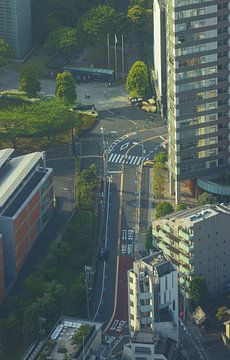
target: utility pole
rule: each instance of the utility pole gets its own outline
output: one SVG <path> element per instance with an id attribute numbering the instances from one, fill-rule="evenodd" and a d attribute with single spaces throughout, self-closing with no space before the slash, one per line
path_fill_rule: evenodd
<path id="1" fill-rule="evenodd" d="M 89 319 L 89 293 L 88 282 L 90 274 L 91 268 L 86 265 L 84 267 L 84 273 L 85 287 L 86 293 L 87 309 L 87 316 Z"/>
<path id="2" fill-rule="evenodd" d="M 118 42 L 116 34 L 114 36 L 115 47 L 114 45 L 115 62 L 115 79 L 117 80 L 118 75 L 118 71 L 117 56 L 117 44 Z"/>
<path id="3" fill-rule="evenodd" d="M 123 33 L 121 37 L 122 41 L 122 77 L 124 81 L 125 78 L 125 71 L 124 56 L 124 38 Z"/>
<path id="4" fill-rule="evenodd" d="M 108 58 L 107 56 L 108 64 L 108 69 L 110 69 L 110 35 L 111 34 L 107 33 L 107 54 Z"/>

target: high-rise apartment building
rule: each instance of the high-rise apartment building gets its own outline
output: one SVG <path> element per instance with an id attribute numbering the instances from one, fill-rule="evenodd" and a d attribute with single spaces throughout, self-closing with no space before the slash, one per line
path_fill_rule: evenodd
<path id="1" fill-rule="evenodd" d="M 32 44 L 32 37 L 31 14 L 31 0 L 0 0 L 0 37 L 6 40 L 9 45 L 15 52 L 18 58 L 23 58 L 28 52 L 31 48 Z"/>
<path id="2" fill-rule="evenodd" d="M 230 2 L 225 0 L 167 0 L 165 4 L 166 42 L 166 55 L 165 60 L 167 71 L 167 103 L 169 166 L 171 194 L 175 193 L 177 202 L 179 202 L 180 188 L 180 180 L 191 179 L 221 172 L 229 167 L 229 39 L 230 23 L 229 19 L 230 9 Z"/>
<path id="3" fill-rule="evenodd" d="M 164 256 L 161 250 L 139 260 L 134 261 L 133 268 L 128 273 L 128 287 L 129 309 L 129 324 L 131 337 L 137 332 L 144 330 L 150 330 L 154 333 L 156 332 L 165 337 L 171 337 L 175 340 L 177 340 L 178 319 L 178 280 L 176 267 Z"/>
<path id="4" fill-rule="evenodd" d="M 224 293 L 229 290 L 230 282 L 230 270 L 228 264 L 230 249 L 229 230 L 228 225 L 230 221 L 230 208 L 222 205 L 207 205 L 200 208 L 189 209 L 166 216 L 168 217 L 153 221 L 153 233 L 156 243 L 171 260 L 177 268 L 179 276 L 179 281 L 181 286 L 187 294 L 192 276 L 201 276 L 205 278 L 209 291 L 210 295 L 215 297 Z"/>

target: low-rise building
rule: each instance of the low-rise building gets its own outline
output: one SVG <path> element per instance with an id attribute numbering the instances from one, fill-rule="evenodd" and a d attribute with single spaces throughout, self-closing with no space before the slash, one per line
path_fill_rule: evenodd
<path id="1" fill-rule="evenodd" d="M 102 339 L 102 323 L 98 322 L 67 317 L 61 317 L 52 330 L 48 337 L 43 341 L 33 347 L 24 358 L 24 360 L 37 359 L 45 355 L 46 359 L 55 360 L 63 360 L 63 357 L 66 353 L 68 359 L 75 360 L 97 359 L 94 355 L 101 343 Z"/>
<path id="2" fill-rule="evenodd" d="M 210 295 L 215 296 L 223 293 L 229 289 L 230 279 L 229 257 L 230 251 L 229 222 L 230 224 L 230 207 L 222 205 L 205 205 L 205 206 L 186 210 L 175 213 L 159 220 L 153 221 L 153 233 L 156 243 L 171 260 L 176 265 L 179 275 L 180 286 L 187 292 L 191 280 L 193 276 L 203 276 L 207 283 Z"/>
<path id="3" fill-rule="evenodd" d="M 162 336 L 171 338 L 177 341 L 178 319 L 178 280 L 176 267 L 164 256 L 162 251 L 158 251 L 150 255 L 139 260 L 134 261 L 133 268 L 128 273 L 128 286 L 129 308 L 129 323 L 131 338 L 137 331 L 146 330 L 150 330 L 154 333 L 155 331 Z"/>
<path id="4" fill-rule="evenodd" d="M 53 213 L 53 184 L 52 169 L 46 167 L 45 156 L 44 152 L 37 152 L 12 158 L 14 149 L 5 149 L 0 151 L 0 232 L 1 236 L 0 241 L 0 286 L 2 286 L 0 293 L 7 292 L 15 280 L 20 269 L 37 238 L 49 220 Z"/>
<path id="5" fill-rule="evenodd" d="M 171 359 L 175 360 L 179 359 L 179 352 L 176 345 L 176 342 L 170 339 L 161 338 L 158 334 L 152 332 L 152 330 L 142 330 L 134 333 L 133 337 L 130 339 L 129 343 L 124 345 L 123 358 L 129 360 L 139 360 L 143 359 L 148 360 L 167 360 Z"/>

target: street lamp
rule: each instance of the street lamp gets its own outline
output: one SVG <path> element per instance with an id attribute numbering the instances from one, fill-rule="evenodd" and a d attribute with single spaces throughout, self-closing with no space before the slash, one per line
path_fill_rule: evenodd
<path id="1" fill-rule="evenodd" d="M 87 309 L 87 315 L 88 319 L 90 317 L 89 308 L 89 291 L 88 282 L 92 274 L 92 267 L 85 265 L 84 268 L 84 273 L 85 289 L 86 293 Z"/>

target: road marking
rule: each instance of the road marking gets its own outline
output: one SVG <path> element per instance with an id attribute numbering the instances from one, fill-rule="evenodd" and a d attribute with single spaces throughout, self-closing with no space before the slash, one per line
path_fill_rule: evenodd
<path id="1" fill-rule="evenodd" d="M 134 159 L 135 159 L 135 156 L 132 156 L 130 160 L 130 164 L 132 164 Z"/>
<path id="2" fill-rule="evenodd" d="M 110 155 L 108 159 L 109 163 L 110 162 L 114 154 L 113 153 L 111 154 Z"/>
<path id="3" fill-rule="evenodd" d="M 121 156 L 121 154 L 118 154 L 117 159 L 116 157 L 115 163 L 119 163 L 119 160 Z"/>
<path id="4" fill-rule="evenodd" d="M 128 142 L 124 144 L 120 147 L 121 152 L 122 151 L 124 150 L 129 146 L 129 142 Z"/>
<path id="5" fill-rule="evenodd" d="M 142 160 L 145 160 L 141 157 L 140 157 L 137 162 L 136 165 L 139 165 L 140 164 Z"/>

